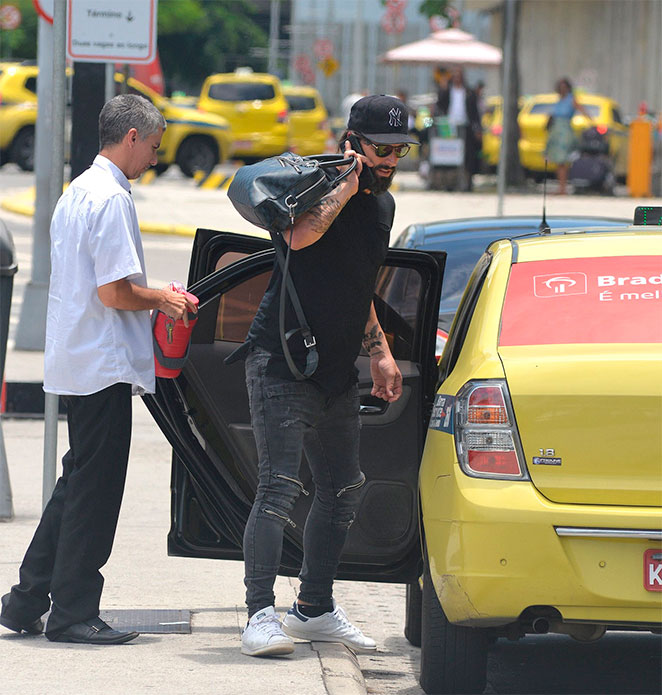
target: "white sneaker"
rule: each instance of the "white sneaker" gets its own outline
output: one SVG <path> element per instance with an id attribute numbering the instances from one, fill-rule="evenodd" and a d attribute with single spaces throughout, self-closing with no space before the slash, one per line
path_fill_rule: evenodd
<path id="1" fill-rule="evenodd" d="M 350 622 L 342 608 L 333 601 L 334 610 L 317 617 L 306 617 L 298 609 L 296 600 L 286 615 L 283 621 L 283 631 L 291 637 L 312 641 L 338 642 L 356 650 L 376 650 L 376 642 L 362 633 L 360 629 L 355 626 Z"/>
<path id="2" fill-rule="evenodd" d="M 279 618 L 273 606 L 269 606 L 253 614 L 242 634 L 242 641 L 241 652 L 246 655 L 255 656 L 269 656 L 289 654 L 293 652 L 295 647 L 293 641 L 283 632 Z"/>

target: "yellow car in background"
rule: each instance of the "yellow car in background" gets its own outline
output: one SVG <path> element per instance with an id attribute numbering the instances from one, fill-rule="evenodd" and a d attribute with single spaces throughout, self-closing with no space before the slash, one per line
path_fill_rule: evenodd
<path id="1" fill-rule="evenodd" d="M 15 162 L 23 171 L 32 171 L 34 167 L 34 150 L 35 128 L 37 117 L 37 98 L 36 89 L 38 70 L 37 66 L 8 62 L 2 62 L 0 66 L 0 164 Z"/>
<path id="2" fill-rule="evenodd" d="M 129 92 L 141 95 L 149 100 L 163 113 L 168 125 L 159 148 L 157 169 L 162 171 L 175 162 L 186 176 L 193 176 L 196 170 L 211 171 L 215 165 L 226 160 L 231 155 L 232 141 L 228 122 L 221 117 L 174 105 L 167 99 L 133 78 L 128 78 Z M 37 115 L 37 88 L 38 66 L 3 62 L 0 66 L 0 163 L 14 162 L 23 170 L 32 171 L 34 167 L 34 138 Z M 124 75 L 115 73 L 116 93 L 121 92 Z"/>
<path id="3" fill-rule="evenodd" d="M 232 137 L 228 121 L 223 117 L 210 113 L 204 113 L 186 106 L 178 106 L 149 87 L 129 76 L 127 81 L 128 91 L 146 98 L 154 104 L 163 114 L 167 123 L 157 155 L 158 159 L 157 170 L 161 172 L 175 162 L 185 176 L 191 177 L 198 171 L 210 172 L 216 165 L 228 159 L 232 152 Z M 115 73 L 116 94 L 121 92 L 124 75 L 120 73 Z"/>
<path id="4" fill-rule="evenodd" d="M 327 151 L 329 141 L 332 137 L 328 121 L 328 113 L 318 90 L 312 87 L 304 86 L 284 86 L 283 90 L 289 109 L 289 126 L 288 149 L 302 156 L 323 153 Z"/>
<path id="5" fill-rule="evenodd" d="M 227 119 L 230 125 L 234 142 L 234 156 L 245 159 L 257 159 L 280 154 L 287 150 L 289 129 L 288 122 L 288 108 L 281 84 L 278 78 L 270 74 L 262 73 L 254 73 L 249 69 L 242 68 L 232 73 L 220 73 L 208 76 L 203 84 L 198 104 L 200 110 L 217 114 Z"/>
<path id="6" fill-rule="evenodd" d="M 456 313 L 440 363 L 440 375 L 419 474 L 424 566 L 420 631 L 421 684 L 426 693 L 483 693 L 486 681 L 488 644 L 499 636 L 515 640 L 528 634 L 562 633 L 587 643 L 598 639 L 611 629 L 659 632 L 662 627 L 662 439 L 659 432 L 662 419 L 662 324 L 659 319 L 659 297 L 662 278 L 662 234 L 657 227 L 623 227 L 610 229 L 571 229 L 494 241 L 476 264 Z"/>
<path id="7" fill-rule="evenodd" d="M 481 121 L 483 131 L 482 158 L 489 171 L 495 171 L 498 165 L 500 153 L 501 136 L 503 127 L 503 119 L 502 98 L 499 96 L 490 96 L 485 99 L 485 109 Z"/>
<path id="8" fill-rule="evenodd" d="M 519 137 L 518 147 L 521 165 L 529 175 L 538 178 L 545 169 L 544 152 L 547 139 L 547 122 L 555 104 L 558 100 L 558 95 L 554 93 L 527 96 L 520 99 L 520 110 L 518 115 Z M 572 118 L 572 126 L 577 138 L 587 128 L 594 125 L 607 136 L 610 157 L 614 163 L 614 172 L 617 177 L 624 178 L 627 168 L 627 142 L 628 130 L 623 121 L 618 103 L 609 97 L 598 95 L 576 92 L 577 101 L 586 109 L 592 120 L 591 124 L 580 112 Z M 486 110 L 482 117 L 483 133 L 483 157 L 489 169 L 494 170 L 498 164 L 503 121 L 502 99 L 499 95 L 486 98 Z M 548 170 L 553 171 L 556 166 L 549 162 Z"/>
<path id="9" fill-rule="evenodd" d="M 582 113 L 577 113 L 571 121 L 574 132 L 578 139 L 582 131 L 593 125 L 602 133 L 606 135 L 609 146 L 609 154 L 614 164 L 614 172 L 617 177 L 624 177 L 627 169 L 627 142 L 628 130 L 621 117 L 620 107 L 616 101 L 606 96 L 576 92 L 576 100 L 588 112 L 591 122 Z M 547 139 L 547 123 L 554 106 L 558 100 L 558 94 L 550 93 L 530 96 L 525 99 L 518 117 L 520 132 L 519 148 L 520 162 L 527 172 L 545 172 L 544 152 Z M 550 169 L 555 168 L 550 164 Z"/>

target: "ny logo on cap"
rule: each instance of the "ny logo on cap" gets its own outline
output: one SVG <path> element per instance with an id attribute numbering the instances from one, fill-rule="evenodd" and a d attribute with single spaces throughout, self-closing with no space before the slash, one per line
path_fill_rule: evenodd
<path id="1" fill-rule="evenodd" d="M 389 127 L 399 127 L 402 125 L 401 116 L 401 109 L 393 107 L 388 113 L 389 117 Z"/>

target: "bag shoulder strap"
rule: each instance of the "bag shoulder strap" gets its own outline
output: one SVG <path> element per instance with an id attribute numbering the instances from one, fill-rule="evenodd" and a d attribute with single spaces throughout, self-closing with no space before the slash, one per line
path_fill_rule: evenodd
<path id="1" fill-rule="evenodd" d="M 293 376 L 298 380 L 304 380 L 312 376 L 318 365 L 319 355 L 316 346 L 316 340 L 308 324 L 295 287 L 289 272 L 289 265 L 291 248 L 289 244 L 286 258 L 285 257 L 276 237 L 272 232 L 272 238 L 275 250 L 276 257 L 282 272 L 282 282 L 279 306 L 279 329 L 281 345 L 286 362 Z M 303 373 L 298 369 L 292 357 L 287 341 L 299 332 L 301 334 L 304 345 L 307 350 L 306 363 Z M 286 293 L 289 296 L 300 326 L 285 333 L 285 307 Z"/>

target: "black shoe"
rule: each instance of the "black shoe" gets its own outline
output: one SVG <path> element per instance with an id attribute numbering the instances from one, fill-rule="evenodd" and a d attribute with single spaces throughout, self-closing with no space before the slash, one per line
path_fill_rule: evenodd
<path id="1" fill-rule="evenodd" d="M 137 632 L 122 632 L 113 629 L 98 617 L 72 625 L 60 633 L 54 636 L 47 635 L 48 639 L 55 642 L 62 642 L 103 645 L 120 644 L 127 642 L 136 638 L 140 634 Z"/>
<path id="2" fill-rule="evenodd" d="M 0 624 L 13 631 L 19 633 L 26 633 L 30 635 L 38 635 L 42 633 L 44 626 L 43 621 L 39 618 L 32 622 L 26 623 L 17 622 L 5 616 L 0 616 Z"/>

